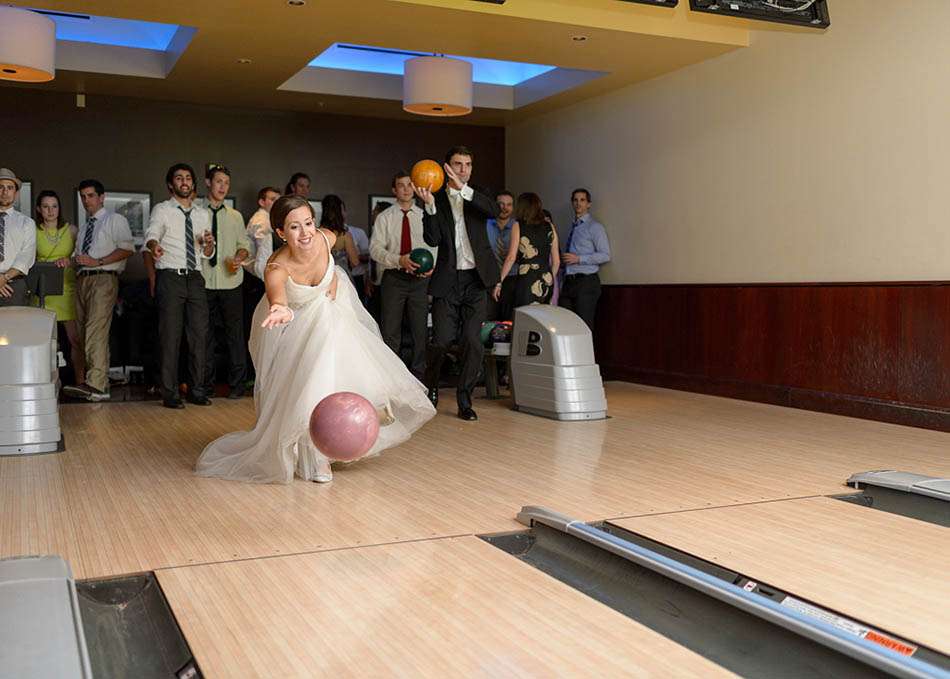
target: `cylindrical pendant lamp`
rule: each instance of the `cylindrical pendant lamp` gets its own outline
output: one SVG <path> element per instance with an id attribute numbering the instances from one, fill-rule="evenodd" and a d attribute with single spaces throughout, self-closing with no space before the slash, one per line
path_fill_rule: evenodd
<path id="1" fill-rule="evenodd" d="M 406 112 L 431 116 L 461 116 L 471 112 L 473 99 L 472 63 L 458 59 L 435 56 L 431 57 L 418 57 L 407 60 L 404 65 L 403 92 L 403 107 Z"/>
<path id="2" fill-rule="evenodd" d="M 6 6 L 0 6 L 0 79 L 24 82 L 47 82 L 55 77 L 55 23 L 49 18 L 33 11 Z"/>

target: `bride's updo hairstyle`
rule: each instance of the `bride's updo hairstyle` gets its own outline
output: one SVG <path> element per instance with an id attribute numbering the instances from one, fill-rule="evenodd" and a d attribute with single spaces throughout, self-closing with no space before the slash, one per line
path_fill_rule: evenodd
<path id="1" fill-rule="evenodd" d="M 315 217 L 314 211 L 308 200 L 302 197 L 293 195 L 280 196 L 273 204 L 270 213 L 270 221 L 273 228 L 277 231 L 283 233 L 287 216 L 292 211 L 303 206 L 307 206 L 310 211 L 311 216 Z"/>

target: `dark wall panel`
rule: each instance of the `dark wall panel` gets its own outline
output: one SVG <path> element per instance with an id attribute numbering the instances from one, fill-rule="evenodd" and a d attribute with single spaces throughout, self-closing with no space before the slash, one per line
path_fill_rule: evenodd
<path id="1" fill-rule="evenodd" d="M 856 284 L 671 285 L 606 285 L 598 313 L 597 356 L 606 377 L 922 426 L 950 430 L 950 283 L 860 283 Z"/>
<path id="2" fill-rule="evenodd" d="M 86 109 L 76 108 L 74 95 L 0 86 L 0 166 L 11 168 L 34 183 L 34 192 L 51 187 L 63 196 L 68 218 L 75 218 L 72 190 L 83 177 L 94 176 L 115 190 L 152 191 L 154 201 L 167 199 L 163 176 L 169 165 L 180 160 L 191 164 L 200 172 L 206 162 L 222 162 L 232 169 L 232 192 L 238 199 L 238 209 L 247 215 L 254 211 L 257 189 L 270 183 L 282 189 L 294 171 L 307 172 L 313 179 L 312 199 L 328 193 L 340 194 L 348 206 L 348 221 L 357 226 L 366 226 L 369 194 L 388 194 L 393 172 L 428 156 L 440 161 L 449 147 L 464 143 L 476 153 L 473 182 L 493 189 L 504 187 L 504 128 L 426 121 L 417 122 L 306 113 L 239 109 L 88 95 Z"/>

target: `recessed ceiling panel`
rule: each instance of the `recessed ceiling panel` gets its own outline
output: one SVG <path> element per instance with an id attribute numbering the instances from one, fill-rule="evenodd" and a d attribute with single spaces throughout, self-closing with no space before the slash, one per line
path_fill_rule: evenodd
<path id="1" fill-rule="evenodd" d="M 432 56 L 431 52 L 418 52 L 349 44 L 335 43 L 308 64 L 308 66 L 395 75 L 403 75 L 404 61 L 417 56 Z M 446 55 L 473 63 L 473 82 L 510 86 L 514 86 L 549 71 L 554 70 L 555 66 Z"/>
<path id="2" fill-rule="evenodd" d="M 65 13 L 33 8 L 54 21 L 56 25 L 56 36 L 58 40 L 164 51 L 167 49 L 179 27 L 178 25 L 81 14 Z"/>

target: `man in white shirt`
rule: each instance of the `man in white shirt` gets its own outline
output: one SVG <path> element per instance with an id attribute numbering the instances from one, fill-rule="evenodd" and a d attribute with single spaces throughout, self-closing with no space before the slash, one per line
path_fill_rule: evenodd
<path id="1" fill-rule="evenodd" d="M 211 405 L 204 387 L 204 380 L 208 322 L 207 298 L 201 260 L 210 258 L 215 253 L 215 244 L 211 234 L 211 215 L 207 209 L 194 207 L 192 201 L 195 173 L 188 164 L 179 163 L 170 167 L 166 175 L 166 184 L 172 197 L 153 208 L 145 235 L 145 246 L 154 262 L 159 314 L 159 332 L 161 359 L 161 385 L 164 407 L 183 408 L 178 389 L 178 365 L 182 331 L 186 334 L 189 353 L 189 402 L 198 405 Z"/>
<path id="2" fill-rule="evenodd" d="M 501 286 L 499 267 L 487 235 L 486 220 L 497 217 L 498 205 L 485 192 L 475 190 L 468 184 L 473 168 L 473 153 L 462 145 L 448 150 L 445 163 L 446 187 L 434 195 L 426 188 L 414 187 L 416 194 L 425 205 L 423 228 L 425 243 L 439 248 L 434 272 L 429 291 L 433 298 L 433 340 L 428 357 L 426 381 L 431 402 L 437 403 L 440 372 L 445 352 L 455 338 L 461 320 L 462 368 L 456 392 L 459 418 L 469 421 L 478 420 L 472 405 L 472 393 L 481 369 L 484 348 L 479 337 L 481 325 L 486 319 L 487 295 L 494 285 Z"/>
<path id="3" fill-rule="evenodd" d="M 73 259 L 77 272 L 76 301 L 77 323 L 86 363 L 85 383 L 63 387 L 64 393 L 91 401 L 100 401 L 109 399 L 108 369 L 110 365 L 109 338 L 114 309 L 118 294 L 118 276 L 125 269 L 126 259 L 134 253 L 133 239 L 128 222 L 124 216 L 105 209 L 105 190 L 102 183 L 94 179 L 80 181 L 78 192 L 87 218 L 78 231 Z"/>
<path id="4" fill-rule="evenodd" d="M 26 306 L 27 300 L 25 277 L 35 262 L 36 248 L 36 228 L 34 220 L 12 208 L 22 184 L 13 171 L 6 168 L 0 168 L 0 306 Z"/>
<path id="5" fill-rule="evenodd" d="M 228 356 L 228 399 L 237 399 L 244 396 L 247 352 L 244 330 L 242 281 L 244 277 L 243 263 L 249 259 L 250 244 L 243 217 L 239 212 L 223 203 L 231 187 L 230 169 L 220 164 L 208 164 L 205 181 L 208 188 L 208 209 L 211 214 L 212 233 L 216 251 L 202 266 L 208 303 L 209 324 L 206 356 L 205 393 L 212 395 L 216 382 L 216 340 L 223 337 Z M 218 335 L 219 322 L 222 331 Z"/>
<path id="6" fill-rule="evenodd" d="M 410 259 L 409 254 L 415 248 L 427 248 L 436 258 L 437 250 L 426 245 L 423 235 L 423 211 L 415 204 L 411 177 L 405 172 L 399 172 L 393 177 L 392 190 L 397 202 L 379 214 L 373 226 L 373 234 L 369 245 L 370 255 L 377 264 L 377 284 L 381 286 L 381 333 L 385 342 L 399 356 L 400 352 L 404 311 L 407 315 L 412 342 L 412 358 L 408 367 L 418 379 L 423 379 L 426 365 L 426 338 L 428 307 L 428 285 L 432 270 L 422 275 L 416 274 L 417 264 Z"/>
<path id="7" fill-rule="evenodd" d="M 281 195 L 278 189 L 269 186 L 261 189 L 258 194 L 258 203 L 259 209 L 252 215 L 247 224 L 247 235 L 251 245 L 252 256 L 245 262 L 245 269 L 262 282 L 264 277 L 264 269 L 268 260 L 273 253 L 273 231 L 270 224 L 269 213 L 273 204 Z"/>

